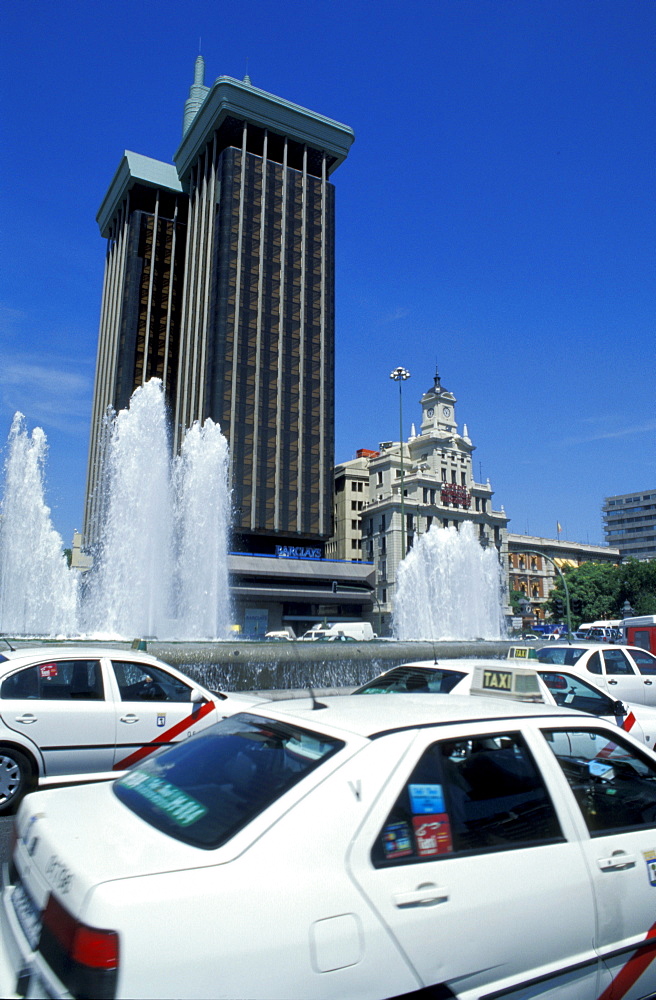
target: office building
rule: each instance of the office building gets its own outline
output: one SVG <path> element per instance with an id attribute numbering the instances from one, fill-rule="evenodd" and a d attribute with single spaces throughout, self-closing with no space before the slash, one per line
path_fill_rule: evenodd
<path id="1" fill-rule="evenodd" d="M 656 559 L 656 490 L 647 490 L 620 495 L 606 497 L 602 508 L 605 536 L 608 544 L 618 548 L 622 558 L 634 558 L 640 560 Z"/>
<path id="2" fill-rule="evenodd" d="M 172 447 L 178 448 L 185 430 L 195 421 L 210 418 L 219 423 L 230 444 L 230 476 L 233 501 L 233 550 L 271 555 L 310 543 L 321 552 L 332 533 L 332 479 L 334 440 L 334 188 L 330 178 L 347 155 L 354 136 L 350 128 L 253 86 L 248 77 L 241 81 L 222 75 L 210 87 L 204 85 L 204 62 L 199 55 L 185 110 L 182 141 L 170 164 L 126 151 L 102 203 L 97 219 L 107 247 L 92 420 L 85 520 L 85 541 L 92 544 L 97 532 L 105 412 L 125 407 L 135 388 L 154 376 L 163 381 L 172 416 Z"/>

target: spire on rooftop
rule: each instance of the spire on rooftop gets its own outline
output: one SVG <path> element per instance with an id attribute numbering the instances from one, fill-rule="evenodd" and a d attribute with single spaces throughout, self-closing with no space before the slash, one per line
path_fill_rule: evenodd
<path id="1" fill-rule="evenodd" d="M 189 95 L 184 106 L 183 131 L 183 138 L 186 134 L 199 111 L 210 88 L 204 85 L 205 63 L 203 56 L 199 54 L 195 60 L 194 73 L 194 81 L 189 91 Z"/>

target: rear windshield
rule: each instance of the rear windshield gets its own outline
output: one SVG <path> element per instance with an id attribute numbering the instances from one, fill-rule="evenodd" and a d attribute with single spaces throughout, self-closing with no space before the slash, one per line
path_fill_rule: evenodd
<path id="1" fill-rule="evenodd" d="M 537 651 L 537 657 L 540 662 L 561 665 L 574 665 L 577 661 L 586 651 L 585 649 L 570 647 L 545 647 Z"/>
<path id="2" fill-rule="evenodd" d="M 344 745 L 341 741 L 276 721 L 243 713 L 226 719 L 190 740 L 177 745 L 135 768 L 114 784 L 115 795 L 130 809 L 153 826 L 183 842 L 206 849 L 219 847 L 296 783 Z"/>
<path id="3" fill-rule="evenodd" d="M 466 676 L 465 672 L 454 670 L 444 670 L 437 668 L 429 670 L 404 666 L 399 666 L 376 678 L 359 688 L 354 694 L 405 693 L 450 693 L 454 686 Z"/>

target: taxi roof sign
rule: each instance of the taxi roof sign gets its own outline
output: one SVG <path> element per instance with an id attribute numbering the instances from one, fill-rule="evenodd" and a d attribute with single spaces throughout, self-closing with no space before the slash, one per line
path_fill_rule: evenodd
<path id="1" fill-rule="evenodd" d="M 530 659 L 538 659 L 537 655 L 537 651 L 535 648 L 529 647 L 514 646 L 509 648 L 507 655 L 507 659 L 521 659 L 525 660 Z"/>
<path id="2" fill-rule="evenodd" d="M 501 667 L 479 666 L 475 667 L 472 679 L 471 695 L 495 695 L 526 702 L 544 702 L 537 674 L 533 669 L 521 667 Z"/>

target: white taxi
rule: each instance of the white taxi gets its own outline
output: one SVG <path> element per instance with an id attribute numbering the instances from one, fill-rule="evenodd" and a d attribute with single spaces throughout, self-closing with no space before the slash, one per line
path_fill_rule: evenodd
<path id="1" fill-rule="evenodd" d="M 4 996 L 116 998 L 229 998 L 233 1000 L 326 1000 L 545 998 L 552 1000 L 638 1000 L 656 992 L 656 756 L 617 728 L 568 710 L 493 698 L 380 696 L 285 701 L 226 719 L 199 735 L 140 763 L 116 782 L 39 792 L 25 798 L 18 812 L 13 860 L 0 903 L 0 994 Z"/>
<path id="2" fill-rule="evenodd" d="M 438 663 L 434 661 L 415 661 L 394 667 L 357 688 L 352 694 L 411 693 L 436 693 L 469 694 L 477 683 L 476 693 L 502 693 L 524 700 L 532 700 L 568 708 L 598 717 L 615 724 L 652 749 L 656 748 L 656 708 L 642 704 L 638 705 L 611 697 L 593 683 L 567 669 L 546 666 L 531 657 L 511 662 L 489 659 L 450 659 Z M 528 684 L 531 674 L 536 678 L 533 685 Z M 520 661 L 525 667 L 517 666 Z"/>
<path id="3" fill-rule="evenodd" d="M 624 645 L 605 645 L 598 643 L 558 644 L 537 649 L 537 657 L 540 662 L 567 667 L 573 672 L 591 681 L 611 696 L 635 703 L 656 706 L 656 656 L 639 647 Z"/>
<path id="4" fill-rule="evenodd" d="M 160 747 L 185 738 L 252 704 L 255 698 L 210 692 L 170 666 L 143 652 L 78 645 L 3 650 L 0 656 L 0 814 L 10 810 L 24 793 L 37 784 L 44 785 L 84 774 L 104 774 L 127 768 Z"/>

